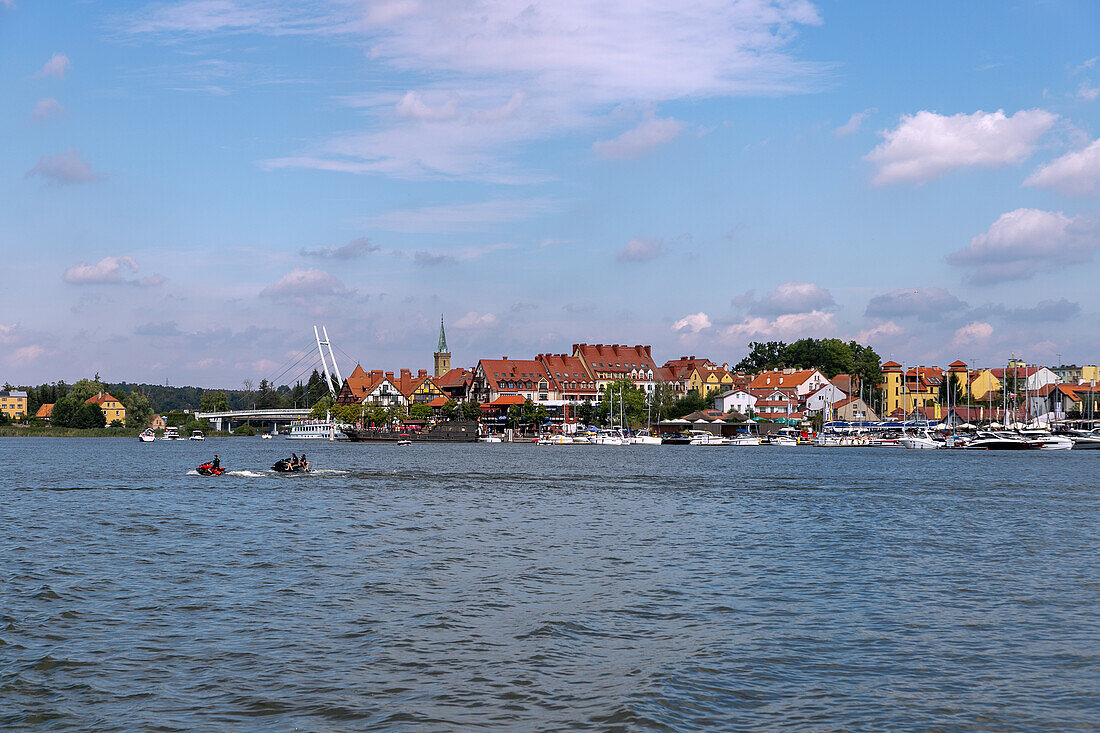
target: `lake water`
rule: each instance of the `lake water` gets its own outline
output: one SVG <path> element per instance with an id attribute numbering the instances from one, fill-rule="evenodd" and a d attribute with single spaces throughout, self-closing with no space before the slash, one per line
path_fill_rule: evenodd
<path id="1" fill-rule="evenodd" d="M 1100 708 L 1100 452 L 998 453 L 855 448 L 541 447 L 530 445 L 357 445 L 246 438 L 141 445 L 135 439 L 0 439 L 0 728 L 111 730 L 759 730 L 1097 730 Z M 289 452 L 305 450 L 320 474 L 280 477 L 265 470 Z M 216 451 L 233 474 L 211 479 L 187 474 Z"/>

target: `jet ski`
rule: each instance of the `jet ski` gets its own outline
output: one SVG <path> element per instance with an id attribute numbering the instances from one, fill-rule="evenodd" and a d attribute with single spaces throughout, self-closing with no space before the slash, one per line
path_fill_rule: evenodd
<path id="1" fill-rule="evenodd" d="M 281 473 L 292 473 L 307 472 L 310 470 L 304 466 L 292 463 L 291 459 L 282 459 L 272 466 L 272 470 Z"/>
<path id="2" fill-rule="evenodd" d="M 199 475 L 208 476 L 217 476 L 223 474 L 226 469 L 220 466 L 216 468 L 213 466 L 212 462 L 207 462 L 197 467 L 196 471 Z"/>

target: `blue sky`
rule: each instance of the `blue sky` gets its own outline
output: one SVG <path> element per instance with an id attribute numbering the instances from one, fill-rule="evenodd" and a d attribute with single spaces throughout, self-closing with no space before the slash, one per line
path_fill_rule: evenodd
<path id="1" fill-rule="evenodd" d="M 442 311 L 456 363 L 569 349 L 574 342 L 652 343 L 658 360 L 691 353 L 735 363 L 751 341 L 836 336 L 869 342 L 884 356 L 912 365 L 966 360 L 1000 365 L 1012 352 L 1038 362 L 1096 362 L 1100 355 L 1100 296 L 1095 288 L 1100 231 L 1100 8 L 1095 2 L 918 3 L 755 1 L 476 2 L 417 0 L 48 2 L 0 1 L 0 238 L 8 273 L 0 313 L 0 379 L 24 384 L 98 373 L 109 379 L 229 386 L 270 375 L 311 340 L 313 323 L 325 323 L 336 345 L 369 368 L 429 367 Z"/>

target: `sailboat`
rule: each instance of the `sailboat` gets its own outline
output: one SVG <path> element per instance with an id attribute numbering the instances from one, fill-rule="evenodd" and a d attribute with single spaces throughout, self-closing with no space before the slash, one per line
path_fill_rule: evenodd
<path id="1" fill-rule="evenodd" d="M 662 438 L 651 435 L 651 420 L 652 402 L 651 395 L 647 395 L 647 427 L 636 432 L 629 440 L 630 445 L 662 445 Z"/>

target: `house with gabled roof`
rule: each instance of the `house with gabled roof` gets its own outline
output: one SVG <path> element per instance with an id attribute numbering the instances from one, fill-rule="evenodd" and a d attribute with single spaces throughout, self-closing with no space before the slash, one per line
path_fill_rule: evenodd
<path id="1" fill-rule="evenodd" d="M 337 404 L 368 404 L 385 407 L 394 406 L 408 406 L 408 400 L 398 387 L 394 372 L 385 372 L 381 370 L 373 370 L 368 373 L 359 364 L 345 380 L 337 397 Z"/>
<path id="2" fill-rule="evenodd" d="M 597 390 L 602 392 L 605 386 L 619 379 L 629 379 L 637 386 L 651 393 L 656 383 L 655 373 L 657 368 L 651 357 L 651 349 L 650 345 L 588 344 L 573 344 L 573 356 L 578 357 L 584 364 L 588 373 L 596 383 Z"/>
<path id="3" fill-rule="evenodd" d="M 596 401 L 598 397 L 595 380 L 591 377 L 586 369 L 583 361 L 577 356 L 566 354 L 539 354 L 536 358 L 543 366 L 551 380 L 554 392 L 560 395 L 561 400 L 572 403 L 577 403 L 587 401 Z"/>
<path id="4" fill-rule="evenodd" d="M 97 404 L 104 413 L 108 425 L 112 424 L 114 421 L 125 422 L 126 414 L 125 406 L 119 400 L 107 393 L 101 392 L 85 400 L 85 404 Z"/>
<path id="5" fill-rule="evenodd" d="M 394 383 L 398 390 L 405 398 L 408 404 L 425 404 L 438 397 L 445 396 L 443 392 L 423 368 L 414 376 L 409 369 L 401 369 L 399 374 Z"/>
<path id="6" fill-rule="evenodd" d="M 473 370 L 464 368 L 452 368 L 439 377 L 435 377 L 433 381 L 448 398 L 457 401 L 463 401 L 467 399 L 473 376 Z"/>
<path id="7" fill-rule="evenodd" d="M 751 390 L 771 390 L 775 389 L 794 390 L 801 399 L 829 384 L 829 380 L 818 369 L 784 369 L 761 372 L 754 377 L 749 386 Z"/>
<path id="8" fill-rule="evenodd" d="M 559 399 L 558 393 L 554 392 L 552 379 L 543 364 L 537 360 L 515 360 L 505 356 L 498 359 L 481 359 L 475 368 L 470 389 L 470 399 L 480 403 L 491 402 L 502 396 L 520 396 L 533 402 L 543 402 Z"/>

